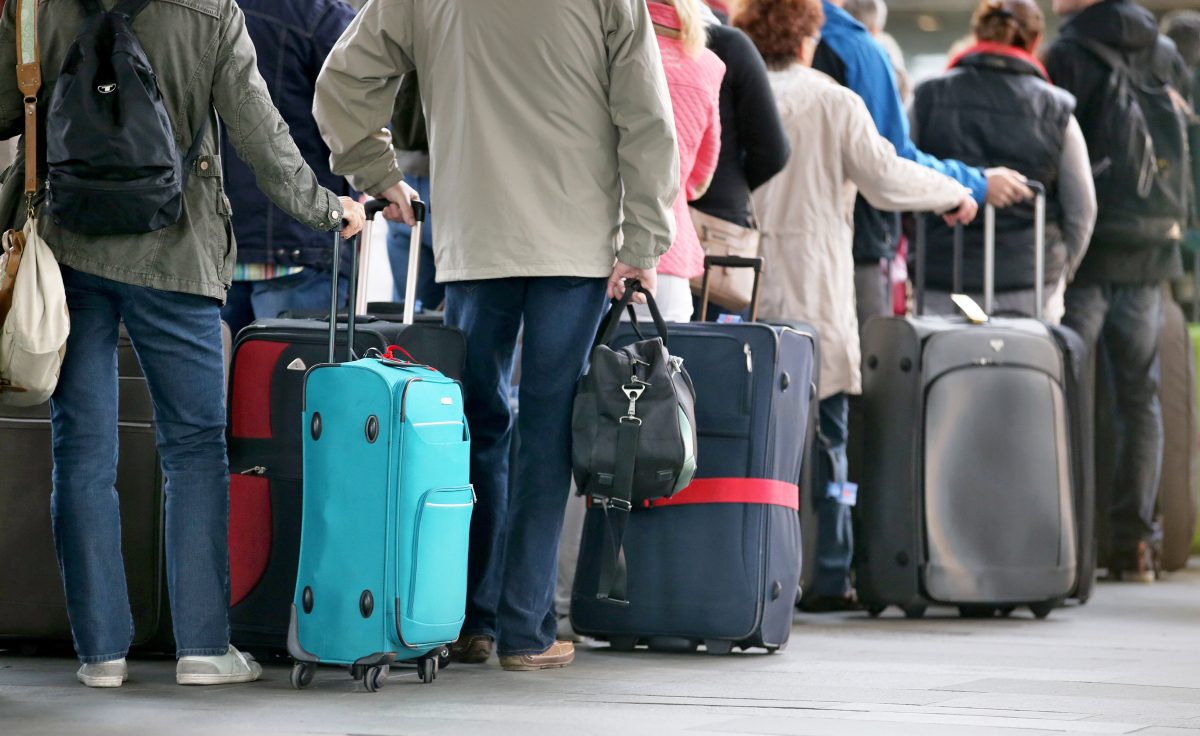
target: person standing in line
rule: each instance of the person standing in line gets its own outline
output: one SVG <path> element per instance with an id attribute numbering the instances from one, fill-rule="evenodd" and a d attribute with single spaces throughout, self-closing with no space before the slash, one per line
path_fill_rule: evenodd
<path id="1" fill-rule="evenodd" d="M 1058 39 L 1046 50 L 1045 65 L 1052 82 L 1073 94 L 1077 102 L 1076 114 L 1087 142 L 1099 201 L 1099 215 L 1086 257 L 1066 293 L 1064 323 L 1076 331 L 1111 364 L 1115 388 L 1119 452 L 1116 460 L 1114 494 L 1108 513 L 1110 535 L 1107 567 L 1110 580 L 1154 582 L 1161 531 L 1154 517 L 1163 448 L 1163 428 L 1159 398 L 1159 333 L 1163 315 L 1161 282 L 1183 276 L 1180 247 L 1185 229 L 1186 202 L 1163 205 L 1156 193 L 1151 200 L 1142 196 L 1146 167 L 1124 135 L 1114 141 L 1113 131 L 1145 130 L 1144 115 L 1135 116 L 1113 91 L 1119 81 L 1116 75 L 1136 75 L 1139 84 L 1160 89 L 1171 82 L 1180 62 L 1173 43 L 1160 36 L 1155 16 L 1131 0 L 1054 0 L 1054 12 L 1066 17 Z M 1164 160 L 1165 151 L 1156 152 L 1150 182 L 1166 171 L 1188 166 L 1187 160 Z"/>
<path id="2" fill-rule="evenodd" d="M 684 322 L 691 320 L 693 308 L 690 280 L 702 274 L 704 254 L 688 208 L 688 202 L 696 199 L 708 189 L 717 166 L 721 143 L 720 90 L 726 67 L 713 52 L 706 49 L 707 33 L 704 7 L 700 0 L 646 0 L 660 48 L 673 110 L 680 158 L 680 190 L 673 207 L 676 228 L 674 243 L 659 262 L 657 302 L 665 321 Z"/>
<path id="3" fill-rule="evenodd" d="M 1175 43 L 1184 64 L 1185 79 L 1181 83 L 1181 90 L 1185 90 L 1190 102 L 1189 129 L 1189 140 L 1191 157 L 1193 192 L 1192 226 L 1186 235 L 1186 248 L 1193 256 L 1200 251 L 1200 10 L 1179 10 L 1167 14 L 1162 21 L 1162 32 Z M 1200 301 L 1200 293 L 1192 297 Z"/>
<path id="4" fill-rule="evenodd" d="M 880 134 L 892 144 L 900 156 L 947 175 L 971 189 L 977 203 L 990 202 L 1001 208 L 1033 196 L 1020 174 L 1004 168 L 983 170 L 952 160 L 939 160 L 919 150 L 910 139 L 909 121 L 902 106 L 890 59 L 866 28 L 841 8 L 842 0 L 822 0 L 825 19 L 812 66 L 862 97 Z M 818 511 L 818 529 L 818 580 L 805 595 L 801 607 L 812 612 L 856 610 L 860 607 L 850 579 L 853 556 L 853 537 L 842 530 L 850 530 L 851 505 L 843 499 L 823 498 L 816 501 L 819 507 L 836 505 L 836 509 Z M 860 196 L 854 207 L 854 246 L 857 315 L 860 325 L 872 316 L 891 314 L 891 299 L 880 261 L 893 257 L 899 236 L 898 217 L 872 207 Z"/>
<path id="5" fill-rule="evenodd" d="M 332 277 L 330 236 L 304 228 L 256 187 L 256 173 L 239 156 L 227 133 L 221 135 L 226 191 L 234 205 L 232 220 L 238 247 L 238 259 L 222 316 L 235 335 L 254 320 L 275 318 L 285 311 L 328 312 Z M 315 172 L 321 185 L 344 196 L 354 196 L 347 182 L 329 170 L 329 149 L 321 138 L 312 114 L 313 90 L 318 73 L 328 53 L 354 17 L 354 10 L 342 0 L 238 0 L 256 51 L 259 72 L 269 84 L 272 96 L 308 166 Z M 348 285 L 349 253 L 341 265 L 340 296 L 344 300 Z"/>
<path id="6" fill-rule="evenodd" d="M 466 622 L 451 654 L 458 662 L 483 663 L 496 648 L 504 670 L 561 668 L 574 660 L 573 644 L 556 640 L 555 565 L 571 473 L 571 414 L 574 395 L 608 298 L 624 295 L 626 278 L 655 288 L 657 261 L 674 240 L 672 209 L 680 179 L 672 110 L 650 12 L 643 0 L 510 0 L 502 4 L 469 0 L 394 0 L 368 3 L 332 52 L 318 80 L 314 112 L 332 151 L 333 171 L 348 175 L 358 189 L 392 202 L 384 216 L 413 224 L 410 201 L 416 194 L 403 180 L 386 128 L 403 75 L 416 68 L 428 126 L 435 213 L 437 278 L 446 285 L 446 321 L 467 334 L 466 413 L 472 430 L 471 479 L 479 499 L 472 520 Z M 515 468 L 509 468 L 512 417 L 509 396 L 517 336 L 522 329 L 519 435 L 538 440 L 520 443 Z"/>
<path id="7" fill-rule="evenodd" d="M 126 682 L 133 625 L 122 557 L 120 508 L 116 491 L 118 444 L 118 383 L 116 351 L 120 326 L 127 330 L 147 382 L 157 423 L 157 448 L 165 484 L 166 573 L 177 658 L 176 682 L 181 685 L 218 685 L 257 681 L 262 667 L 229 644 L 228 477 L 224 367 L 220 313 L 234 268 L 236 249 L 228 221 L 230 205 L 222 186 L 216 125 L 204 121 L 215 112 L 225 124 L 230 143 L 256 173 L 259 186 L 290 216 L 313 230 L 352 237 L 363 227 L 363 206 L 322 186 L 291 138 L 259 71 L 243 14 L 234 0 L 210 0 L 204 3 L 151 2 L 130 21 L 156 77 L 158 90 L 185 151 L 204 130 L 194 171 L 185 181 L 181 219 L 168 227 L 140 235 L 86 236 L 69 231 L 45 215 L 38 224 L 60 265 L 72 324 L 57 388 L 50 402 L 53 448 L 52 515 L 55 541 L 76 652 L 82 664 L 76 678 L 88 687 L 115 688 Z M 54 83 L 86 16 L 83 3 L 50 2 L 40 6 L 39 51 L 45 86 L 38 101 L 39 119 L 44 121 Z M 16 79 L 15 3 L 8 2 L 0 21 L 0 82 L 0 138 L 13 138 L 24 130 L 24 99 Z M 22 177 L 10 177 L 3 195 L 19 196 Z"/>
<path id="8" fill-rule="evenodd" d="M 1022 172 L 1046 186 L 1047 198 L 1045 257 L 1044 315 L 1048 321 L 1060 323 L 1063 313 L 1063 293 L 1087 251 L 1097 211 L 1091 165 L 1083 133 L 1073 114 L 1076 102 L 1067 92 L 1051 85 L 1036 55 L 1044 30 L 1044 16 L 1034 0 L 983 0 L 972 17 L 975 42 L 952 59 L 947 72 L 918 86 L 913 113 L 915 143 L 934 155 L 983 166 L 1004 164 Z M 1033 205 L 1026 204 L 997 213 L 996 236 L 995 311 L 1035 314 Z M 935 222 L 930 225 L 926 258 L 926 312 L 934 314 L 954 314 L 958 312 L 950 298 L 954 283 L 953 229 Z M 982 225 L 976 222 L 964 235 L 962 290 L 980 301 L 983 290 Z"/>
<path id="9" fill-rule="evenodd" d="M 848 395 L 861 393 L 860 340 L 854 300 L 853 233 L 848 214 L 858 190 L 872 205 L 894 209 L 949 211 L 948 221 L 970 222 L 978 210 L 971 192 L 955 180 L 905 159 L 877 131 L 862 99 L 811 67 L 823 18 L 820 0 L 749 0 L 736 22 L 754 40 L 770 68 L 770 81 L 794 153 L 783 171 L 756 191 L 754 197 L 761 221 L 763 252 L 772 268 L 765 282 L 760 309 L 765 319 L 779 321 L 803 320 L 816 326 L 821 342 L 819 426 L 817 481 L 818 496 L 837 502 L 818 504 L 817 511 L 822 534 L 832 532 L 848 542 L 852 532 L 850 515 L 840 513 L 842 500 L 853 500 L 854 493 L 847 480 Z M 844 574 L 836 560 L 819 560 L 814 585 L 837 591 Z"/>

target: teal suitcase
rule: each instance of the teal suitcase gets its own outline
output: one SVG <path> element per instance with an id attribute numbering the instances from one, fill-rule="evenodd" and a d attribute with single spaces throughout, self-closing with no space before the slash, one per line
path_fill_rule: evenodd
<path id="1" fill-rule="evenodd" d="M 374 692 L 387 680 L 391 663 L 415 659 L 423 682 L 435 679 L 444 647 L 458 637 L 465 616 L 468 537 L 475 496 L 469 481 L 469 436 L 460 384 L 431 368 L 372 351 L 363 359 L 336 364 L 331 362 L 311 368 L 305 378 L 303 422 L 303 514 L 298 574 L 289 625 L 288 648 L 295 662 L 291 684 L 299 689 L 311 683 L 318 663 L 349 666 L 352 676 Z"/>

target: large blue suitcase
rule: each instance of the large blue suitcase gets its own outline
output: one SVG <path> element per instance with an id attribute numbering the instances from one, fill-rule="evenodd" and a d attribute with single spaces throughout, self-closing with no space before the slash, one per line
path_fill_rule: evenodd
<path id="1" fill-rule="evenodd" d="M 780 650 L 788 641 L 800 578 L 801 544 L 798 485 L 816 382 L 817 336 L 814 328 L 801 324 L 788 325 L 691 323 L 669 325 L 670 354 L 682 358 L 696 388 L 699 443 L 697 480 L 678 494 L 631 513 L 624 538 L 628 604 L 623 606 L 596 598 L 605 534 L 604 509 L 597 507 L 587 511 L 571 604 L 572 627 L 580 634 L 606 639 L 618 650 L 643 644 L 662 649 L 695 649 L 703 643 L 709 653 L 727 653 L 735 647 Z M 624 326 L 620 345 L 638 339 L 630 326 Z"/>
<path id="2" fill-rule="evenodd" d="M 303 423 L 303 514 L 298 575 L 290 618 L 287 649 L 296 661 L 291 682 L 298 688 L 311 683 L 317 663 L 350 665 L 352 675 L 373 692 L 385 682 L 392 662 L 417 659 L 422 680 L 433 681 L 444 646 L 458 637 L 465 614 L 468 537 L 475 496 L 469 482 L 469 437 L 460 385 L 434 369 L 378 354 L 354 362 L 321 364 L 309 370 L 305 380 Z"/>

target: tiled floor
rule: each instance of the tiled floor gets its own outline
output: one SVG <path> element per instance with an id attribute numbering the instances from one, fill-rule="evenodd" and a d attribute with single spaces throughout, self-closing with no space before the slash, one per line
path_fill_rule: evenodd
<path id="1" fill-rule="evenodd" d="M 956 734 L 1011 736 L 1060 733 L 1200 736 L 1200 568 L 1152 586 L 1101 586 L 1089 605 L 1055 612 L 1047 621 L 1035 621 L 1024 611 L 1007 620 L 961 620 L 946 610 L 921 621 L 904 621 L 894 611 L 874 622 L 865 616 L 798 616 L 789 649 L 777 655 L 739 654 L 728 657 L 610 653 L 601 648 L 582 650 L 572 668 L 546 673 L 504 673 L 496 665 L 451 667 L 430 687 L 400 676 L 375 695 L 358 689 L 341 670 L 323 669 L 313 690 L 291 691 L 285 666 L 269 666 L 263 682 L 251 686 L 183 689 L 174 685 L 170 661 L 134 661 L 130 682 L 119 691 L 90 691 L 74 683 L 72 660 L 0 655 L 0 732 L 3 736 L 122 734 L 367 734 L 459 733 L 485 736 L 590 733 L 618 736 L 687 732 L 732 734 L 937 736 Z"/>

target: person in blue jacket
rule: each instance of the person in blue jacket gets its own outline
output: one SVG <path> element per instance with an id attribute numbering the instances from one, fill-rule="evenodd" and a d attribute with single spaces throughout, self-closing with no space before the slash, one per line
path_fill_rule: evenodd
<path id="1" fill-rule="evenodd" d="M 899 155 L 955 179 L 971 190 L 978 203 L 988 202 L 1002 208 L 1033 197 L 1021 174 L 1005 168 L 983 170 L 952 160 L 939 160 L 917 149 L 911 139 L 909 120 L 902 104 L 889 57 L 867 28 L 842 9 L 843 0 L 822 0 L 826 19 L 812 66 L 862 97 L 881 135 L 894 145 Z M 857 609 L 859 605 L 850 580 L 853 546 L 849 520 L 854 494 L 843 493 L 844 478 L 826 493 L 819 489 L 815 504 L 837 504 L 836 513 L 817 514 L 824 523 L 818 526 L 817 572 L 802 601 L 803 609 L 815 612 Z M 856 292 L 860 325 L 870 316 L 890 313 L 890 300 L 879 261 L 893 257 L 899 234 L 895 215 L 874 210 L 860 197 L 856 204 L 854 254 L 856 262 Z"/>
<path id="2" fill-rule="evenodd" d="M 222 317 L 235 333 L 256 319 L 275 318 L 283 311 L 328 312 L 330 301 L 332 235 L 306 229 L 269 201 L 255 185 L 255 174 L 237 155 L 226 136 L 221 137 L 226 192 L 232 204 L 232 224 L 237 245 L 237 262 Z M 315 81 L 328 54 L 355 16 L 355 9 L 342 0 L 238 0 L 257 53 L 258 68 L 305 161 L 315 171 L 319 184 L 343 196 L 354 195 L 345 179 L 330 172 L 330 151 L 322 139 L 312 113 Z M 347 293 L 349 248 L 345 251 L 340 282 L 341 299 Z"/>

